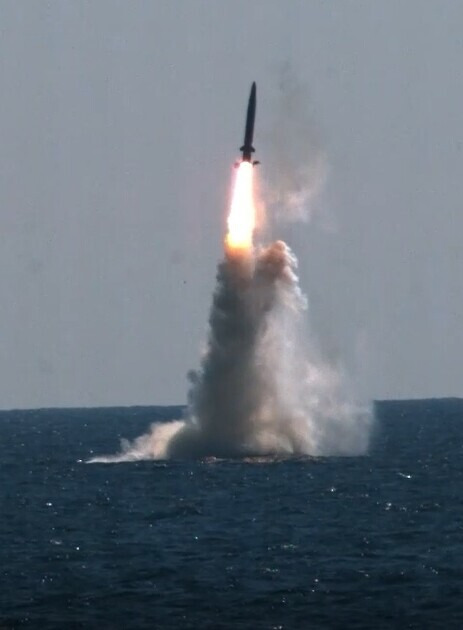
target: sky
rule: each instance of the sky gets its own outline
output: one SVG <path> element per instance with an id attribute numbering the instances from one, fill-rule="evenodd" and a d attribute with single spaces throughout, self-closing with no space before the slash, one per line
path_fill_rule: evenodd
<path id="1" fill-rule="evenodd" d="M 187 371 L 198 366 L 206 339 L 208 314 L 222 243 L 234 161 L 242 141 L 246 102 L 252 80 L 258 81 L 256 138 L 263 203 L 267 203 L 272 236 L 285 239 L 298 257 L 300 283 L 308 298 L 310 327 L 326 357 L 343 365 L 362 398 L 463 396 L 463 249 L 460 244 L 463 232 L 463 71 L 463 5 L 456 0 L 330 0 L 221 0 L 98 0 L 45 0 L 34 3 L 0 0 L 0 384 L 0 408 L 184 403 L 187 397 Z M 323 165 L 323 177 L 316 177 L 318 194 L 309 201 L 303 221 L 289 220 L 290 210 L 270 204 L 270 195 L 287 174 L 285 165 Z"/>

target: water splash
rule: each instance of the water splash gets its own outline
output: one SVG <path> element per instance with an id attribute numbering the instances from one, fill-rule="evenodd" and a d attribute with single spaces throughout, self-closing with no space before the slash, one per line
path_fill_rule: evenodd
<path id="1" fill-rule="evenodd" d="M 198 371 L 191 372 L 187 419 L 152 425 L 148 433 L 131 442 L 124 442 L 120 454 L 94 458 L 91 462 L 106 462 L 195 457 L 239 457 L 273 455 L 358 455 L 367 452 L 372 416 L 369 408 L 360 408 L 350 397 L 340 371 L 326 365 L 319 356 L 314 343 L 303 337 L 303 313 L 308 305 L 300 289 L 296 272 L 297 260 L 284 241 L 277 241 L 269 246 L 254 250 L 228 252 L 218 268 L 217 283 L 210 314 L 208 347 Z"/>

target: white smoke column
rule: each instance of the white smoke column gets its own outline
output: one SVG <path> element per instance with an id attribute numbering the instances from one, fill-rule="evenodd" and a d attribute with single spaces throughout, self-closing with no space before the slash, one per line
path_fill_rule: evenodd
<path id="1" fill-rule="evenodd" d="M 284 242 L 278 241 L 254 254 L 252 250 L 228 253 L 218 269 L 217 284 L 210 315 L 210 330 L 207 350 L 199 370 L 190 374 L 189 411 L 187 420 L 152 425 L 150 432 L 131 443 L 124 443 L 122 452 L 118 455 L 93 459 L 92 461 L 126 461 L 149 458 L 158 459 L 214 456 L 219 457 L 238 457 L 254 455 L 358 455 L 367 451 L 371 416 L 368 410 L 360 410 L 347 396 L 338 373 L 324 365 L 317 357 L 314 348 L 309 348 L 309 358 L 301 353 L 301 313 L 306 309 L 306 302 L 300 291 L 295 271 L 296 259 Z"/>

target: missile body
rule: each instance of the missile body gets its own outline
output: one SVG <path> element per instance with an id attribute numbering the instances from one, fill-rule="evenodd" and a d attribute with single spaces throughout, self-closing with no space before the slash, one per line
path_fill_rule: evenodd
<path id="1" fill-rule="evenodd" d="M 248 103 L 246 119 L 244 141 L 243 146 L 239 147 L 242 152 L 242 161 L 250 162 L 254 165 L 260 163 L 256 161 L 252 161 L 252 153 L 256 151 L 253 146 L 253 140 L 256 106 L 256 83 L 253 81 Z"/>

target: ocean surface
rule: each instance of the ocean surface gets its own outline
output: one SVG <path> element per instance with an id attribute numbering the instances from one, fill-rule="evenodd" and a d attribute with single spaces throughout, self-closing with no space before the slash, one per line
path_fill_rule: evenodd
<path id="1" fill-rule="evenodd" d="M 85 464 L 87 457 L 118 452 L 120 438 L 133 438 L 145 432 L 152 421 L 180 417 L 183 408 L 171 407 L 14 411 L 0 413 L 0 630 L 15 628 L 69 629 L 76 628 L 195 628 L 303 629 L 360 628 L 463 628 L 463 400 L 381 402 L 376 404 L 377 422 L 368 457 L 222 460 Z"/>

